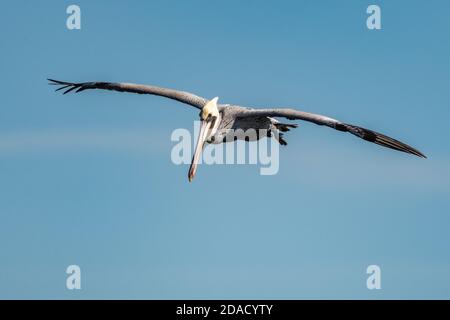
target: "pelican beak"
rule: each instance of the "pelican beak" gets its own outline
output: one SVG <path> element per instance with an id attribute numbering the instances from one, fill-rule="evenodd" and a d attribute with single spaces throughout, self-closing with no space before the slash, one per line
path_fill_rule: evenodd
<path id="1" fill-rule="evenodd" d="M 201 120 L 200 131 L 195 149 L 188 175 L 189 182 L 191 182 L 194 178 L 196 173 L 197 167 L 199 160 L 201 154 L 206 141 L 207 135 L 211 126 L 213 122 L 209 118 L 205 120 Z"/>

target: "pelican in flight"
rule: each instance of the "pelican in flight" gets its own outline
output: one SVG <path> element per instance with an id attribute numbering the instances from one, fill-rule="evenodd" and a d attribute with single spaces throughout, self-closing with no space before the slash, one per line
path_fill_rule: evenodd
<path id="1" fill-rule="evenodd" d="M 55 91 L 64 90 L 63 95 L 72 91 L 78 92 L 90 89 L 99 89 L 161 96 L 178 101 L 196 108 L 200 110 L 199 116 L 201 122 L 199 135 L 188 174 L 190 183 L 195 176 L 200 156 L 206 143 L 218 144 L 239 139 L 248 141 L 261 139 L 260 134 L 251 139 L 246 135 L 237 135 L 233 132 L 244 132 L 249 129 L 253 129 L 257 132 L 265 132 L 267 137 L 274 136 L 281 145 L 287 145 L 282 134 L 298 126 L 294 124 L 280 123 L 276 118 L 285 118 L 289 120 L 301 120 L 311 122 L 320 125 L 324 125 L 339 131 L 348 132 L 360 138 L 373 143 L 420 157 L 427 158 L 424 154 L 409 145 L 377 132 L 354 125 L 342 122 L 329 117 L 288 108 L 279 108 L 257 109 L 230 104 L 218 104 L 218 97 L 209 100 L 188 92 L 154 86 L 128 83 L 96 82 L 73 83 L 49 79 L 49 84 L 59 86 Z"/>

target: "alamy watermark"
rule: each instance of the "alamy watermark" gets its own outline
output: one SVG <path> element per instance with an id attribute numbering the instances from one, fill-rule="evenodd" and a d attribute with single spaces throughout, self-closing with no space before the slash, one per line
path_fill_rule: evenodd
<path id="1" fill-rule="evenodd" d="M 206 143 L 198 163 L 210 165 L 215 164 L 225 164 L 229 165 L 236 164 L 238 165 L 243 164 L 260 165 L 260 175 L 274 175 L 278 173 L 279 169 L 279 143 L 276 139 L 278 133 L 267 130 L 246 129 L 248 130 L 239 129 L 235 130 L 229 129 L 219 137 L 223 137 L 224 141 L 213 141 Z M 177 165 L 191 163 L 192 159 L 194 142 L 193 137 L 190 131 L 184 128 L 180 128 L 173 131 L 171 137 L 171 141 L 177 143 L 172 147 L 171 156 L 172 162 Z M 200 121 L 194 121 L 194 136 L 198 136 L 200 129 Z"/>
<path id="2" fill-rule="evenodd" d="M 377 265 L 369 265 L 366 270 L 366 273 L 370 276 L 367 278 L 366 285 L 369 290 L 373 290 L 375 289 L 380 290 L 381 288 L 381 268 Z"/>
<path id="3" fill-rule="evenodd" d="M 81 28 L 81 10 L 79 6 L 77 5 L 69 5 L 66 10 L 66 13 L 70 15 L 66 18 L 66 27 L 70 30 L 80 30 Z"/>
<path id="4" fill-rule="evenodd" d="M 80 290 L 81 288 L 81 268 L 77 265 L 69 265 L 66 269 L 66 274 L 70 275 L 66 278 L 66 288 L 69 290 Z"/>
<path id="5" fill-rule="evenodd" d="M 369 30 L 380 30 L 381 28 L 381 10 L 380 6 L 376 5 L 369 5 L 366 10 L 366 14 L 370 14 L 367 19 L 366 21 L 366 25 Z"/>

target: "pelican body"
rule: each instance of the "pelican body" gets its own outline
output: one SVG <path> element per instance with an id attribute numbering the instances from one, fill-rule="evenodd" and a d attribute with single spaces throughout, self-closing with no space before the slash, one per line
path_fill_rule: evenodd
<path id="1" fill-rule="evenodd" d="M 188 174 L 188 178 L 190 182 L 194 179 L 200 157 L 205 145 L 209 143 L 218 144 L 238 140 L 252 141 L 267 137 L 273 137 L 282 145 L 288 145 L 282 134 L 293 128 L 297 128 L 296 124 L 281 123 L 275 118 L 284 118 L 290 120 L 302 120 L 329 127 L 342 132 L 348 132 L 364 140 L 389 148 L 424 158 L 425 155 L 416 149 L 404 143 L 380 133 L 354 125 L 345 123 L 329 117 L 290 108 L 275 108 L 257 109 L 228 104 L 218 104 L 218 97 L 209 100 L 188 92 L 154 86 L 126 83 L 100 82 L 88 82 L 74 83 L 48 79 L 51 85 L 60 86 L 55 91 L 64 90 L 63 95 L 72 91 L 79 92 L 89 89 L 99 89 L 163 96 L 192 106 L 200 110 L 199 116 L 201 121 L 200 130 Z M 255 131 L 253 135 L 248 134 L 249 130 Z"/>

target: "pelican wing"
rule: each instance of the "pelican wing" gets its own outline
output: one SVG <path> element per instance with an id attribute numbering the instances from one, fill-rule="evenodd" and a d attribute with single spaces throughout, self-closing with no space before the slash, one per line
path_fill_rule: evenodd
<path id="1" fill-rule="evenodd" d="M 314 123 L 318 125 L 324 125 L 339 131 L 348 132 L 358 137 L 385 147 L 411 154 L 415 155 L 419 157 L 426 158 L 426 156 L 416 149 L 408 145 L 397 140 L 377 132 L 357 126 L 341 122 L 337 120 L 321 115 L 296 110 L 294 109 L 281 108 L 277 109 L 247 109 L 240 114 L 239 117 L 251 117 L 255 116 L 278 117 L 283 117 L 292 120 L 302 120 Z"/>
<path id="2" fill-rule="evenodd" d="M 141 94 L 147 94 L 161 96 L 181 102 L 195 107 L 201 109 L 208 101 L 208 100 L 187 92 L 153 86 L 128 83 L 97 82 L 92 82 L 74 83 L 55 80 L 51 79 L 46 79 L 51 82 L 48 84 L 59 86 L 55 91 L 64 90 L 63 95 L 72 91 L 79 92 L 89 89 L 100 89 Z"/>

